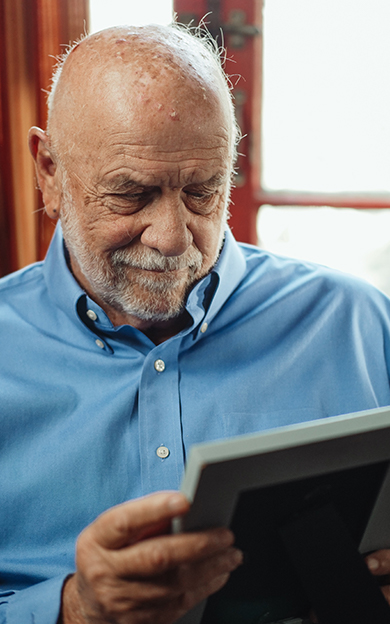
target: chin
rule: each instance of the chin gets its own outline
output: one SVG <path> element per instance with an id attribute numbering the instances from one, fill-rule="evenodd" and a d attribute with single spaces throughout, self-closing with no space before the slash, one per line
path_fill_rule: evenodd
<path id="1" fill-rule="evenodd" d="M 184 311 L 187 291 L 184 287 L 173 292 L 171 287 L 167 292 L 147 292 L 143 289 L 139 289 L 136 294 L 133 289 L 115 302 L 118 308 L 127 315 L 134 316 L 145 321 L 167 321 L 178 317 Z"/>

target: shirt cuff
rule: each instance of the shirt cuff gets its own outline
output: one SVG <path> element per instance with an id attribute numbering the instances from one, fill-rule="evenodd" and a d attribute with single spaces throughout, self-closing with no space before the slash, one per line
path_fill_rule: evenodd
<path id="1" fill-rule="evenodd" d="M 63 585 L 68 575 L 51 578 L 52 579 L 36 584 L 28 588 L 15 592 L 11 595 L 7 592 L 0 595 L 0 624 L 57 624 L 60 612 L 61 602 L 61 597 Z"/>

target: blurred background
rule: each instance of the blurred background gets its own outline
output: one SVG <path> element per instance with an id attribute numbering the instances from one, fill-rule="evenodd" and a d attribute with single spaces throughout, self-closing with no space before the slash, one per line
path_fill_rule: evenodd
<path id="1" fill-rule="evenodd" d="M 54 227 L 42 212 L 42 201 L 35 187 L 32 165 L 26 145 L 26 134 L 30 125 L 46 123 L 45 101 L 55 57 L 84 32 L 93 32 L 115 24 L 169 23 L 175 11 L 179 21 L 196 25 L 202 18 L 218 41 L 227 47 L 226 70 L 231 76 L 238 120 L 244 134 L 240 149 L 233 200 L 231 226 L 237 238 L 279 253 L 315 261 L 360 275 L 390 294 L 390 84 L 390 3 L 385 0 L 300 0 L 111 0 L 2 0 L 0 7 L 0 149 L 0 273 L 4 274 L 43 257 Z"/>

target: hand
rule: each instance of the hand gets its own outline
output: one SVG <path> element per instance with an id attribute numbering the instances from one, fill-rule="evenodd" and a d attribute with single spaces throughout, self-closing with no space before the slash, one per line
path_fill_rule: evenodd
<path id="1" fill-rule="evenodd" d="M 384 549 L 383 550 L 377 551 L 366 557 L 366 562 L 371 573 L 376 576 L 381 576 L 390 575 L 390 549 Z M 383 584 L 381 589 L 388 603 L 390 604 L 390 584 Z"/>
<path id="2" fill-rule="evenodd" d="M 169 624 L 174 622 L 186 612 L 225 584 L 231 572 L 242 562 L 242 554 L 232 547 L 233 535 L 228 529 L 221 528 L 198 532 L 173 535 L 167 534 L 173 517 L 185 514 L 189 508 L 189 502 L 179 493 L 165 492 L 134 500 L 110 509 L 84 530 L 79 537 L 76 552 L 77 572 L 66 582 L 63 593 L 62 624 Z"/>

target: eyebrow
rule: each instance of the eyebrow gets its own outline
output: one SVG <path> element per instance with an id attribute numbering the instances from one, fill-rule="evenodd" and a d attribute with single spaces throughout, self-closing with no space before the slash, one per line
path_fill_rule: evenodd
<path id="1" fill-rule="evenodd" d="M 114 192 L 123 191 L 130 191 L 136 188 L 141 188 L 146 190 L 154 188 L 156 187 L 152 185 L 144 185 L 141 183 L 134 180 L 126 174 L 119 174 L 111 179 L 105 181 L 105 185 L 107 189 Z M 184 185 L 184 187 L 217 187 L 226 182 L 227 176 L 225 172 L 224 173 L 218 172 L 206 181 L 192 182 Z"/>
<path id="2" fill-rule="evenodd" d="M 114 191 L 121 191 L 132 190 L 135 188 L 149 188 L 132 179 L 127 175 L 122 175 L 120 174 L 111 179 L 105 181 L 105 185 L 109 190 Z"/>
<path id="3" fill-rule="evenodd" d="M 227 181 L 227 177 L 226 173 L 217 173 L 207 180 L 202 182 L 193 182 L 186 185 L 184 186 L 189 187 L 197 186 L 200 187 L 206 187 L 210 186 L 217 187 L 221 185 Z"/>

